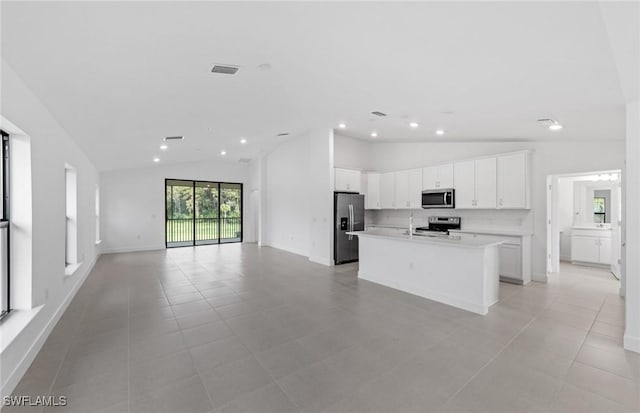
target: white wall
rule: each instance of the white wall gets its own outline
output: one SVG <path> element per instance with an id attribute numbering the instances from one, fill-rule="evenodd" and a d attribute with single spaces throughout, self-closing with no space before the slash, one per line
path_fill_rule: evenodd
<path id="1" fill-rule="evenodd" d="M 640 253 L 640 215 L 637 211 L 640 211 L 640 105 L 637 101 L 627 105 L 626 142 L 626 168 L 622 175 L 625 182 L 625 197 L 623 239 L 626 245 L 623 249 L 623 264 L 624 268 L 623 289 L 625 289 L 626 303 L 626 328 L 624 338 L 624 348 L 640 353 Z"/>
<path id="2" fill-rule="evenodd" d="M 263 200 L 264 210 L 262 214 L 264 230 L 263 244 L 309 257 L 311 260 L 328 265 L 331 263 L 332 216 L 333 148 L 333 132 L 329 129 L 309 131 L 283 143 L 263 158 Z"/>
<path id="3" fill-rule="evenodd" d="M 98 171 L 71 138 L 4 60 L 2 62 L 1 85 L 2 117 L 12 124 L 3 123 L 2 128 L 11 134 L 24 133 L 18 137 L 20 150 L 24 152 L 30 144 L 31 193 L 24 193 L 29 184 L 29 176 L 13 176 L 14 211 L 21 213 L 21 220 L 12 227 L 12 254 L 28 254 L 29 245 L 24 244 L 25 233 L 31 228 L 31 249 L 30 266 L 14 265 L 12 276 L 15 281 L 12 290 L 13 302 L 16 313 L 9 316 L 2 324 L 1 382 L 3 395 L 10 393 L 28 367 L 62 313 L 94 264 L 98 251 L 95 245 L 94 204 L 95 187 L 98 182 Z M 65 164 L 71 164 L 77 170 L 78 234 L 78 257 L 83 263 L 72 276 L 65 276 Z M 9 331 L 16 332 L 12 340 L 8 343 Z M 28 210 L 29 195 L 31 199 L 30 224 Z M 30 320 L 24 327 L 18 324 L 24 320 Z M 24 160 L 17 167 L 25 169 Z"/>
<path id="4" fill-rule="evenodd" d="M 334 140 L 334 161 L 335 167 L 342 168 L 351 168 L 363 170 L 368 170 L 370 163 L 370 154 L 372 146 L 370 143 L 362 140 L 347 137 L 336 132 Z"/>
<path id="5" fill-rule="evenodd" d="M 246 163 L 219 161 L 208 161 L 204 162 L 172 164 L 168 165 L 158 164 L 145 168 L 103 172 L 100 177 L 103 253 L 159 249 L 165 248 L 165 179 L 177 179 L 234 182 L 246 184 L 249 174 L 249 168 Z M 247 200 L 247 187 L 243 184 L 243 201 Z M 248 214 L 247 203 L 243 202 L 243 216 Z"/>
<path id="6" fill-rule="evenodd" d="M 473 157 L 527 149 L 533 149 L 531 170 L 532 174 L 532 207 L 529 218 L 522 218 L 523 225 L 531 225 L 534 235 L 532 242 L 533 278 L 542 281 L 546 280 L 546 175 L 603 170 L 622 169 L 624 161 L 624 142 L 621 136 L 619 140 L 576 142 L 485 142 L 471 143 L 467 142 L 435 143 L 426 142 L 418 143 L 370 143 L 368 162 L 361 167 L 370 170 L 387 171 L 414 168 Z M 493 217 L 494 221 L 499 221 L 503 217 L 513 220 L 512 211 L 492 211 L 484 214 Z M 343 137 L 336 136 L 336 148 L 343 146 Z M 348 159 L 343 159 L 341 166 L 347 167 L 351 166 Z M 353 164 L 361 163 L 361 159 L 354 159 Z M 469 215 L 460 210 L 461 213 L 473 217 L 477 215 Z"/>

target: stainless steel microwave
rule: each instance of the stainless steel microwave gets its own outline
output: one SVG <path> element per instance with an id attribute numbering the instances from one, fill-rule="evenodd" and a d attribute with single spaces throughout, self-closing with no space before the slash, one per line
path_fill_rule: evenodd
<path id="1" fill-rule="evenodd" d="M 422 191 L 422 208 L 426 209 L 431 208 L 455 208 L 455 190 L 452 188 L 448 188 L 446 189 L 426 190 Z"/>

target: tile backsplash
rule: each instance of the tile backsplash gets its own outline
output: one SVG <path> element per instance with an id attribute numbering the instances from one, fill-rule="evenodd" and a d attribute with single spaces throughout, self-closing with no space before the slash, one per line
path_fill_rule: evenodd
<path id="1" fill-rule="evenodd" d="M 413 219 L 415 227 L 428 226 L 428 216 L 456 216 L 462 218 L 461 223 L 463 229 L 468 228 L 486 228 L 521 229 L 531 230 L 533 227 L 533 212 L 528 210 L 475 210 L 419 209 L 414 210 L 367 210 L 365 213 L 365 221 L 366 225 L 379 225 L 403 227 L 408 227 L 410 214 L 413 213 Z"/>

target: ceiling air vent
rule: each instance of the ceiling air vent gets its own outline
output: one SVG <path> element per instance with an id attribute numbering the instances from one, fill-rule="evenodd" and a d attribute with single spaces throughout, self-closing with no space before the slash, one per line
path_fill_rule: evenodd
<path id="1" fill-rule="evenodd" d="M 384 113 L 379 111 L 374 111 L 370 113 L 372 113 L 372 114 L 380 117 L 384 117 L 388 115 Z"/>
<path id="2" fill-rule="evenodd" d="M 211 71 L 212 73 L 229 74 L 233 75 L 234 74 L 239 70 L 239 67 L 222 65 L 214 65 Z"/>
<path id="3" fill-rule="evenodd" d="M 553 119 L 549 118 L 539 118 L 541 119 L 537 119 L 537 121 L 540 125 L 548 127 L 558 122 Z"/>
<path id="4" fill-rule="evenodd" d="M 165 137 L 164 140 L 165 141 L 184 140 L 184 136 L 168 136 L 170 137 Z"/>
<path id="5" fill-rule="evenodd" d="M 289 135 L 289 133 L 287 132 L 282 132 L 284 133 L 280 133 L 276 135 L 276 136 L 280 137 Z"/>

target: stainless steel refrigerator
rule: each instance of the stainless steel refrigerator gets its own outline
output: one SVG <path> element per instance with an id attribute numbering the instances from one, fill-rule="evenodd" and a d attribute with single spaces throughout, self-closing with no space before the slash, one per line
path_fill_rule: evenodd
<path id="1" fill-rule="evenodd" d="M 364 230 L 364 195 L 348 193 L 334 192 L 334 257 L 335 265 L 358 260 L 358 236 L 348 235 L 345 232 Z"/>

